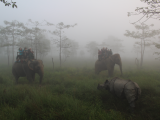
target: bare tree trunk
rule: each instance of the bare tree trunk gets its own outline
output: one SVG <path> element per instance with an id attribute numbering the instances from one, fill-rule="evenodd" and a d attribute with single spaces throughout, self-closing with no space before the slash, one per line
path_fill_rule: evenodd
<path id="1" fill-rule="evenodd" d="M 61 67 L 61 29 L 60 31 L 60 69 Z"/>
<path id="2" fill-rule="evenodd" d="M 7 50 L 8 60 L 8 67 L 9 65 L 9 46 L 7 46 Z"/>
<path id="3" fill-rule="evenodd" d="M 54 64 L 53 59 L 52 57 L 53 69 L 53 73 L 54 71 Z"/>
<path id="4" fill-rule="evenodd" d="M 35 56 L 37 60 L 37 43 L 38 45 L 37 40 L 37 36 L 35 39 L 35 50 L 36 54 L 35 52 L 36 56 Z"/>
<path id="5" fill-rule="evenodd" d="M 144 54 L 145 47 L 144 34 L 144 28 L 142 29 L 142 33 L 141 46 L 141 66 L 142 68 Z M 142 42 L 143 40 L 143 44 Z M 142 26 L 143 26 L 143 25 L 142 24 Z"/>
<path id="6" fill-rule="evenodd" d="M 141 60 L 140 67 L 142 67 L 142 58 L 143 60 L 142 51 L 142 38 L 141 40 Z"/>
<path id="7" fill-rule="evenodd" d="M 13 57 L 12 64 L 14 63 L 14 35 L 12 33 L 13 40 L 12 49 L 12 53 Z"/>
<path id="8" fill-rule="evenodd" d="M 8 56 L 8 67 L 9 65 L 9 54 Z"/>
<path id="9" fill-rule="evenodd" d="M 36 60 L 37 58 L 37 42 L 36 44 Z"/>
<path id="10" fill-rule="evenodd" d="M 37 36 L 37 29 L 36 31 L 35 37 L 36 47 L 36 60 L 37 58 L 37 43 L 38 45 Z M 37 28 L 37 24 L 36 27 Z"/>

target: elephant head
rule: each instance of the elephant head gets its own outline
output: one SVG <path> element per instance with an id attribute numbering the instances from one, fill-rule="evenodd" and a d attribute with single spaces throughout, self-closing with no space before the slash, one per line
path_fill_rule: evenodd
<path id="1" fill-rule="evenodd" d="M 33 72 L 38 74 L 40 77 L 40 84 L 42 81 L 43 75 L 44 73 L 44 69 L 43 71 L 44 66 L 42 60 L 36 60 L 32 61 L 28 61 L 28 65 L 29 69 L 33 71 Z"/>

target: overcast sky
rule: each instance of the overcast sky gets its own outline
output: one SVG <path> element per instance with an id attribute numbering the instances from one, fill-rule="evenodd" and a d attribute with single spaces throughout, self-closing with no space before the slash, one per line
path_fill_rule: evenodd
<path id="1" fill-rule="evenodd" d="M 17 2 L 18 8 L 6 7 L 5 7 L 3 3 L 0 3 L 0 25 L 3 25 L 3 21 L 5 20 L 9 21 L 16 20 L 26 23 L 28 19 L 32 19 L 33 21 L 37 21 L 41 22 L 41 21 L 45 20 L 54 24 L 61 22 L 65 24 L 69 24 L 71 25 L 77 23 L 78 25 L 73 28 L 72 28 L 65 30 L 65 35 L 69 38 L 74 40 L 80 43 L 81 44 L 86 44 L 90 41 L 95 41 L 99 42 L 99 43 L 105 39 L 110 35 L 112 35 L 120 39 L 124 40 L 124 46 L 126 46 L 126 48 L 131 48 L 131 47 L 136 40 L 131 38 L 128 38 L 124 36 L 125 30 L 135 30 L 133 25 L 130 23 L 134 22 L 140 18 L 140 16 L 133 16 L 129 17 L 127 16 L 127 12 L 135 12 L 133 11 L 137 8 L 135 7 L 141 7 L 146 6 L 146 4 L 142 2 L 139 1 L 141 0 L 51 0 L 14 0 L 12 1 Z M 159 27 L 159 21 L 150 19 L 150 20 L 145 23 L 154 23 L 158 29 Z M 55 29 L 55 27 L 50 27 L 51 31 Z"/>

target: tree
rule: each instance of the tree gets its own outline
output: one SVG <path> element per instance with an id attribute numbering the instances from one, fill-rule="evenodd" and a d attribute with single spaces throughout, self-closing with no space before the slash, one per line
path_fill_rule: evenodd
<path id="1" fill-rule="evenodd" d="M 124 45 L 123 47 L 122 42 L 123 40 L 117 38 L 113 36 L 108 36 L 108 38 L 103 41 L 101 45 L 98 45 L 102 47 L 107 47 L 108 49 L 112 49 L 113 53 L 116 53 L 123 52 Z"/>
<path id="2" fill-rule="evenodd" d="M 73 56 L 75 56 L 77 53 L 78 45 L 79 47 L 78 43 L 73 40 L 67 39 L 64 41 L 63 40 L 62 47 L 62 53 L 64 57 L 64 61 L 66 61 L 68 57 Z"/>
<path id="3" fill-rule="evenodd" d="M 60 38 L 58 39 L 53 39 L 54 43 L 58 45 L 56 46 L 59 47 L 59 51 L 60 51 L 59 55 L 60 59 L 60 68 L 61 66 L 61 61 L 62 47 L 65 48 L 67 48 L 72 47 L 68 44 L 66 44 L 65 47 L 62 46 L 63 42 L 67 40 L 65 39 L 69 39 L 68 38 L 63 36 L 62 33 L 63 31 L 62 30 L 66 28 L 68 29 L 68 28 L 76 26 L 78 24 L 70 25 L 64 25 L 64 23 L 62 22 L 58 23 L 56 26 L 56 30 L 52 32 L 49 32 L 56 36 Z"/>
<path id="4" fill-rule="evenodd" d="M 134 10 L 137 12 L 128 12 L 128 16 L 134 15 L 138 15 L 142 14 L 143 16 L 139 19 L 137 19 L 139 20 L 131 24 L 134 24 L 140 21 L 144 18 L 146 17 L 146 18 L 142 23 L 147 21 L 147 20 L 151 18 L 155 19 L 159 19 L 160 21 L 159 17 L 160 19 L 160 14 L 159 16 L 160 12 L 160 1 L 158 0 L 141 0 L 141 2 L 144 2 L 148 4 L 148 6 L 146 7 L 138 7 Z"/>
<path id="5" fill-rule="evenodd" d="M 136 44 L 134 44 L 133 49 L 132 51 L 136 53 L 137 57 L 136 55 L 137 59 L 140 52 L 141 52 L 141 48 L 140 45 Z"/>
<path id="6" fill-rule="evenodd" d="M 12 2 L 13 1 L 11 0 L 11 2 L 6 2 L 8 1 L 2 0 L 0 0 L 2 2 L 6 5 L 4 6 L 8 6 L 12 5 L 12 8 L 16 7 L 17 8 L 16 2 Z"/>
<path id="7" fill-rule="evenodd" d="M 70 52 L 71 50 L 71 56 L 74 57 L 77 55 L 77 51 L 79 47 L 79 46 L 78 42 L 77 42 L 73 40 L 69 40 L 69 41 L 71 45 Z"/>
<path id="8" fill-rule="evenodd" d="M 82 49 L 79 54 L 80 54 L 81 57 L 84 57 L 85 53 Z"/>
<path id="9" fill-rule="evenodd" d="M 1 41 L 0 46 L 2 48 L 7 47 L 7 49 L 6 54 L 7 52 L 8 65 L 9 66 L 10 50 L 9 47 L 11 46 L 10 41 L 9 42 L 7 35 L 6 37 L 6 32 L 3 31 L 4 34 L 0 36 L 0 41 L 1 39 L 0 43 Z M 4 28 L 3 30 L 5 30 Z M 1 32 L 2 32 L 2 31 L 1 30 Z"/>
<path id="10" fill-rule="evenodd" d="M 29 19 L 27 24 L 25 25 L 35 26 L 33 27 L 30 29 L 31 28 L 26 28 L 24 32 L 26 36 L 26 39 L 30 40 L 31 45 L 30 43 L 32 50 L 33 48 L 32 47 L 34 43 L 35 52 L 35 56 L 37 60 L 38 49 L 38 45 L 39 47 L 41 43 L 40 42 L 38 39 L 40 39 L 38 37 L 39 33 L 40 35 L 41 33 L 47 31 L 44 29 L 40 29 L 39 26 L 50 26 L 55 25 L 46 21 L 45 20 L 40 23 L 41 22 L 36 21 L 34 22 L 30 19 Z"/>
<path id="11" fill-rule="evenodd" d="M 9 44 L 7 43 L 6 45 L 11 45 L 12 47 L 12 53 L 13 57 L 12 62 L 14 62 L 14 51 L 15 47 L 18 37 L 20 37 L 22 35 L 23 31 L 25 28 L 24 24 L 15 20 L 11 22 L 5 21 L 4 20 L 4 24 L 7 26 L 5 28 L 1 27 L 0 30 L 0 34 L 3 35 L 7 36 L 6 39 L 13 41 Z"/>
<path id="12" fill-rule="evenodd" d="M 92 57 L 98 56 L 98 43 L 94 42 L 96 41 L 93 41 L 89 42 L 86 46 L 86 47 L 88 51 Z"/>
<path id="13" fill-rule="evenodd" d="M 156 43 L 158 42 L 153 42 L 153 45 L 158 49 L 160 49 L 160 43 Z M 154 54 L 159 55 L 160 55 L 160 52 L 154 52 Z M 159 41 L 160 42 L 160 36 L 158 37 Z M 160 57 L 159 57 L 157 58 L 155 59 L 159 59 L 160 61 Z"/>
<path id="14" fill-rule="evenodd" d="M 136 39 L 140 39 L 140 41 L 135 43 L 136 44 L 140 46 L 141 50 L 141 58 L 140 67 L 142 67 L 144 55 L 145 49 L 146 46 L 150 46 L 151 44 L 149 40 L 146 38 L 149 38 L 154 37 L 154 36 L 159 34 L 160 32 L 160 30 L 149 30 L 149 28 L 153 26 L 153 24 L 149 26 L 143 23 L 140 25 L 134 25 L 137 30 L 139 31 L 135 32 L 131 32 L 128 30 L 126 30 L 126 33 L 124 35 L 128 37 L 131 37 Z M 139 32 L 140 29 L 141 32 Z"/>
<path id="15" fill-rule="evenodd" d="M 19 39 L 19 41 L 16 45 L 21 47 L 24 48 L 24 47 L 31 48 L 33 51 L 36 46 L 37 45 L 37 55 L 38 53 L 37 57 L 39 54 L 39 58 L 43 59 L 43 57 L 47 55 L 47 54 L 50 50 L 50 40 L 48 40 L 44 34 L 42 33 L 44 32 L 39 32 L 37 35 L 37 41 L 35 41 L 39 43 L 37 44 L 39 45 L 35 44 L 34 43 L 34 39 L 33 42 L 29 41 L 30 39 L 28 41 L 28 37 L 24 37 L 21 39 Z"/>
<path id="16" fill-rule="evenodd" d="M 46 56 L 50 50 L 50 40 L 45 37 L 47 36 L 43 35 L 45 34 L 39 33 L 38 38 L 38 44 L 39 42 L 37 52 L 42 60 L 43 59 L 45 55 Z"/>

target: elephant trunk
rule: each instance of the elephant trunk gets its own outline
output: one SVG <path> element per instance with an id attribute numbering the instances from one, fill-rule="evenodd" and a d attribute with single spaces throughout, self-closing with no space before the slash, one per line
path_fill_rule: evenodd
<path id="1" fill-rule="evenodd" d="M 122 63 L 120 62 L 119 66 L 121 73 L 121 77 L 123 75 L 122 70 Z"/>

